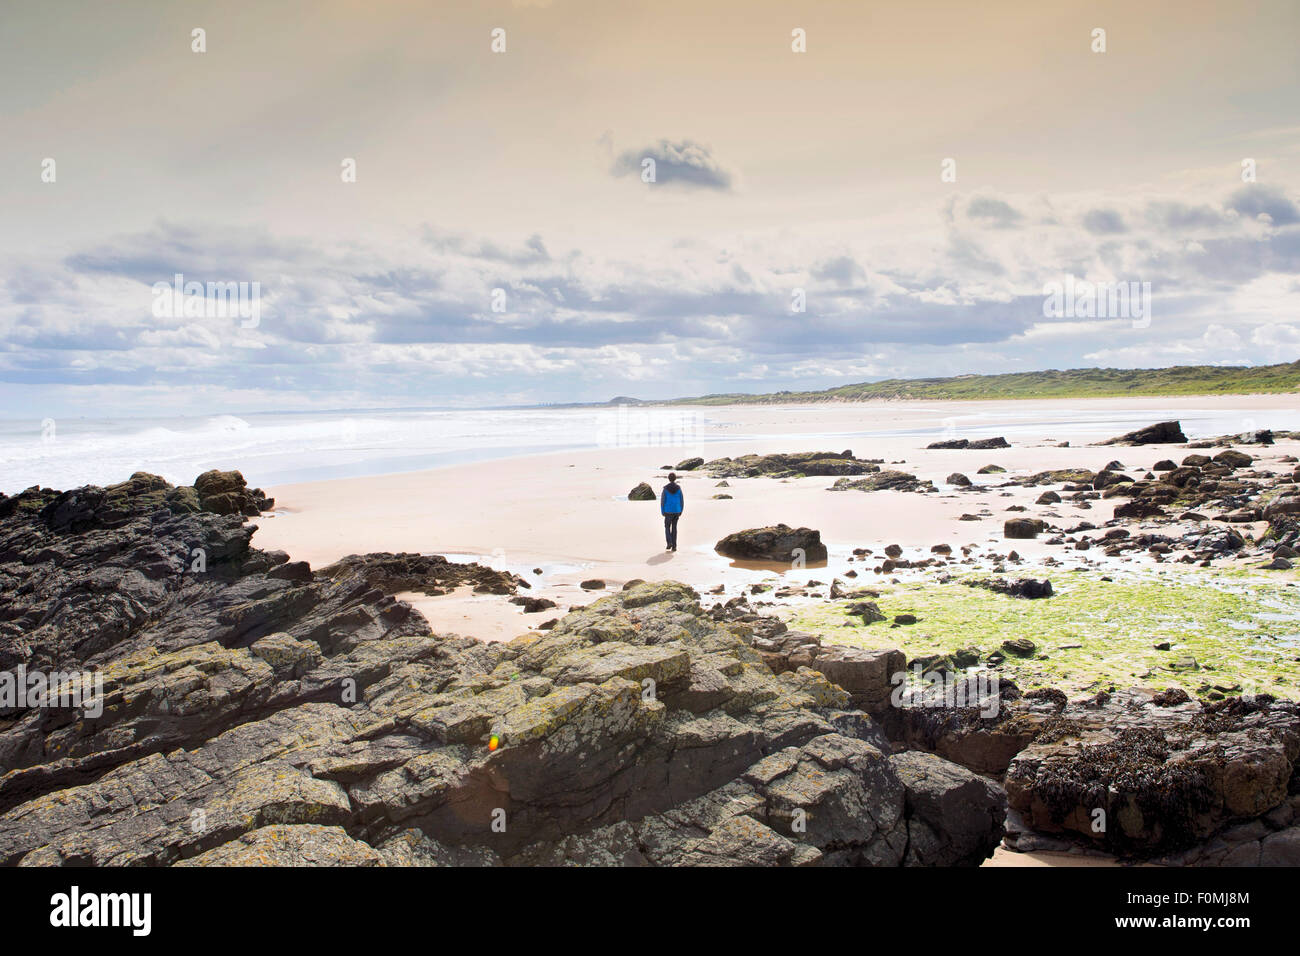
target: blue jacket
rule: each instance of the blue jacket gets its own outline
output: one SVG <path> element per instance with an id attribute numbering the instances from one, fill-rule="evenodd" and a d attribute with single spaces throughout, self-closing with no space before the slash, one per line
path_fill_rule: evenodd
<path id="1" fill-rule="evenodd" d="M 684 508 L 684 497 L 681 487 L 675 483 L 671 483 L 665 486 L 661 494 L 661 514 L 667 515 L 683 513 Z"/>

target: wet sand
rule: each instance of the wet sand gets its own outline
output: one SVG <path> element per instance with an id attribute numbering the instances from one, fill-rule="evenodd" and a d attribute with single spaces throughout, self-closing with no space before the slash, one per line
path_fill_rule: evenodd
<path id="1" fill-rule="evenodd" d="M 1098 562 L 1095 550 L 1085 559 L 1039 540 L 1004 542 L 1001 531 L 1009 505 L 1023 505 L 1029 515 L 1044 515 L 1037 488 L 990 488 L 1016 475 L 1063 467 L 1099 468 L 1116 458 L 1137 475 L 1162 458 L 1187 454 L 1176 446 L 1090 447 L 1083 443 L 1113 437 L 1120 429 L 1114 418 L 1149 412 L 1142 422 L 1195 409 L 1215 408 L 1229 422 L 1287 408 L 1289 396 L 1048 402 L 898 403 L 709 409 L 710 417 L 767 436 L 761 439 L 567 452 L 458 465 L 423 472 L 278 486 L 267 490 L 277 499 L 277 513 L 259 519 L 258 546 L 284 550 L 318 568 L 351 553 L 406 551 L 443 554 L 453 560 L 477 560 L 521 574 L 534 586 L 529 594 L 555 599 L 561 611 L 599 596 L 577 585 L 595 577 L 615 589 L 630 579 L 679 579 L 704 592 L 722 585 L 730 595 L 771 572 L 734 564 L 712 550 L 719 538 L 737 530 L 779 523 L 818 529 L 830 552 L 829 567 L 787 571 L 790 582 L 828 581 L 853 566 L 845 562 L 853 549 L 899 543 L 910 558 L 926 557 L 935 543 L 1019 552 L 1030 565 L 1043 557 Z M 936 483 L 938 493 L 827 491 L 834 478 L 731 478 L 727 489 L 699 471 L 680 475 L 686 498 L 676 553 L 666 551 L 657 502 L 625 500 L 630 488 L 646 480 L 658 491 L 667 477 L 659 466 L 688 458 L 846 448 Z M 491 640 L 508 640 L 556 613 L 526 614 L 501 598 L 464 592 L 438 598 L 404 594 L 439 629 Z M 959 437 L 985 438 L 1007 433 L 1012 449 L 924 451 L 925 444 L 955 434 Z M 1065 502 L 1052 508 L 1063 527 L 1085 520 L 1099 525 L 1112 517 L 1115 500 L 1097 500 L 1088 511 Z M 1066 414 L 1090 424 L 1069 426 L 1070 448 L 1055 447 L 1063 432 L 1024 433 L 1024 420 Z M 872 438 L 850 433 L 884 429 L 902 420 L 923 434 Z M 964 472 L 978 487 L 963 491 L 945 483 L 950 472 Z M 1008 474 L 976 475 L 985 464 L 1000 464 Z M 1281 443 L 1263 453 L 1276 457 L 1298 450 Z M 977 521 L 958 521 L 960 515 L 987 512 Z"/>

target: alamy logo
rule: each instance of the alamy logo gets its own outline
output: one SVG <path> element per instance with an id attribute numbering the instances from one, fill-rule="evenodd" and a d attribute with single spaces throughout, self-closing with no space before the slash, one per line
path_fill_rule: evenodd
<path id="1" fill-rule="evenodd" d="M 596 438 L 599 447 L 683 446 L 695 444 L 698 440 L 699 427 L 696 412 L 656 408 L 631 410 L 626 404 L 619 404 L 614 411 L 601 411 L 596 424 Z"/>
<path id="2" fill-rule="evenodd" d="M 152 313 L 155 318 L 240 318 L 240 328 L 256 328 L 260 322 L 260 282 L 186 282 L 182 273 L 176 273 L 172 285 L 161 281 L 152 286 L 153 298 Z"/>
<path id="3" fill-rule="evenodd" d="M 1133 320 L 1133 328 L 1147 328 L 1151 320 L 1151 282 L 1100 282 L 1076 281 L 1073 276 L 1067 276 L 1064 283 L 1050 282 L 1043 287 L 1043 316 L 1047 318 L 1121 318 Z"/>
<path id="4" fill-rule="evenodd" d="M 148 936 L 151 931 L 151 893 L 81 893 L 78 886 L 73 885 L 68 893 L 56 893 L 51 898 L 50 926 L 65 928 L 88 927 L 131 927 L 134 936 Z"/>
<path id="5" fill-rule="evenodd" d="M 87 717 L 98 718 L 104 711 L 102 672 L 60 671 L 47 673 L 39 670 L 28 671 L 25 665 L 20 665 L 13 671 L 0 671 L 0 710 L 39 708 L 63 708 L 83 710 Z"/>

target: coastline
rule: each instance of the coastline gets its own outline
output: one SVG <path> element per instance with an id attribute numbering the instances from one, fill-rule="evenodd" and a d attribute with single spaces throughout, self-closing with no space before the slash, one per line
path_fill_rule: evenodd
<path id="1" fill-rule="evenodd" d="M 1099 400 L 1084 407 L 1089 422 L 1070 427 L 1070 448 L 1055 447 L 1065 431 L 1026 436 L 1023 423 L 1009 448 L 984 451 L 923 449 L 941 434 L 949 406 L 938 402 L 914 423 L 929 436 L 844 437 L 852 427 L 865 425 L 848 405 L 757 410 L 766 437 L 662 447 L 602 448 L 495 459 L 416 472 L 273 486 L 266 490 L 278 500 L 275 514 L 258 519 L 260 547 L 280 549 L 319 568 L 352 553 L 408 551 L 443 554 L 454 560 L 477 560 L 526 576 L 537 594 L 565 607 L 588 603 L 594 595 L 579 584 L 598 577 L 612 590 L 633 579 L 678 579 L 705 593 L 721 586 L 729 597 L 773 575 L 727 561 L 712 551 L 716 540 L 739 529 L 781 523 L 818 529 L 830 551 L 829 567 L 809 570 L 808 578 L 826 581 L 850 568 L 851 549 L 900 545 L 909 553 L 927 554 L 933 545 L 999 547 L 1009 506 L 1037 513 L 1035 487 L 999 487 L 1005 479 L 1053 468 L 1084 467 L 1096 470 L 1113 460 L 1144 469 L 1175 450 L 1156 445 L 1130 449 L 1080 444 L 1112 437 L 1123 423 L 1107 418 L 1117 401 Z M 658 490 L 667 472 L 660 468 L 697 453 L 707 458 L 845 447 L 861 457 L 879 458 L 934 482 L 938 492 L 829 493 L 831 478 L 732 478 L 725 489 L 699 471 L 681 474 L 688 504 L 681 522 L 681 551 L 665 553 L 656 503 L 624 500 L 631 487 L 645 480 Z M 488 640 L 509 640 L 540 620 L 487 595 L 459 594 L 440 598 L 404 594 L 436 627 Z M 1000 403 L 986 403 L 978 420 L 957 422 L 958 434 L 975 438 L 1004 434 L 1016 420 Z M 1264 417 L 1278 402 L 1232 396 L 1214 401 L 1212 410 L 1231 418 Z M 1155 411 L 1188 412 L 1206 405 L 1199 397 L 1172 409 L 1165 401 L 1121 404 L 1131 419 L 1147 421 Z M 1027 564 L 1072 558 L 1039 539 L 1015 543 Z M 1111 517 L 1116 501 L 1104 499 L 1085 511 L 1059 506 L 1063 521 L 1084 519 L 1099 525 Z M 963 491 L 945 483 L 953 471 L 969 475 L 975 487 Z M 1006 475 L 976 475 L 988 463 L 1008 469 Z M 1269 452 L 1274 458 L 1298 449 L 1282 441 Z M 813 412 L 816 437 L 806 437 Z M 980 516 L 976 521 L 959 521 L 962 514 Z"/>
<path id="2" fill-rule="evenodd" d="M 825 586 L 836 579 L 884 589 L 882 608 L 909 588 L 924 588 L 936 569 L 880 575 L 854 549 L 868 549 L 879 557 L 887 545 L 899 545 L 904 556 L 923 561 L 937 544 L 974 555 L 952 573 L 998 571 L 1009 547 L 1020 553 L 1013 574 L 1053 579 L 1069 601 L 1104 582 L 1158 582 L 1169 576 L 1190 595 L 1245 562 L 1229 562 L 1215 572 L 1061 548 L 1044 539 L 1005 541 L 1002 522 L 1014 514 L 1043 515 L 1060 527 L 1086 521 L 1104 527 L 1125 497 L 1041 505 L 1041 487 L 1007 485 L 1007 480 L 1050 469 L 1083 468 L 1098 471 L 1117 459 L 1138 478 L 1162 458 L 1182 459 L 1188 451 L 1177 445 L 1118 446 L 1081 444 L 1113 437 L 1121 428 L 1102 414 L 1061 448 L 1059 433 L 1025 437 L 1023 425 L 1010 448 L 929 450 L 912 434 L 850 440 L 852 452 L 934 482 L 935 493 L 828 491 L 833 477 L 728 478 L 724 488 L 701 470 L 678 474 L 687 497 L 678 553 L 664 551 L 656 501 L 627 501 L 627 491 L 644 480 L 658 492 L 674 459 L 827 450 L 844 444 L 824 437 L 843 428 L 852 409 L 820 415 L 820 438 L 806 438 L 806 408 L 782 408 L 767 437 L 676 447 L 611 448 L 549 453 L 450 466 L 429 471 L 273 487 L 278 510 L 259 520 L 258 543 L 321 567 L 352 553 L 411 551 L 442 554 L 452 561 L 472 560 L 519 575 L 531 584 L 526 596 L 555 602 L 554 609 L 532 614 L 504 597 L 461 588 L 448 595 L 397 594 L 426 617 L 434 631 L 494 642 L 510 640 L 636 580 L 677 580 L 697 589 L 705 605 L 741 598 L 829 641 L 854 641 L 826 600 Z M 722 558 L 713 543 L 730 532 L 778 523 L 818 529 L 829 551 L 826 565 L 779 571 Z M 1110 867 L 1132 865 L 1103 853 L 1020 852 L 1001 846 L 983 865 L 991 867 Z M 1113 647 L 1098 654 L 1098 676 L 1121 685 L 1169 686 L 1174 675 L 1125 666 Z M 1300 442 L 1285 438 L 1270 446 L 1254 446 L 1258 468 L 1280 476 L 1291 469 L 1282 459 L 1300 454 Z M 901 646 L 910 658 L 925 650 L 914 631 L 878 624 L 869 647 Z M 1077 646 L 1033 621 L 1047 612 L 1025 608 L 1027 631 L 1045 652 Z M 990 421 L 962 428 L 963 436 L 986 438 L 1000 435 L 1008 420 L 988 408 Z M 1273 401 L 1235 397 L 1215 403 L 1219 411 L 1247 416 Z M 1143 609 L 1121 600 L 1112 609 L 1141 629 Z M 994 644 L 1010 634 L 976 610 Z M 973 487 L 957 488 L 946 480 L 955 471 L 969 476 Z M 938 629 L 933 650 L 944 652 L 955 638 Z M 945 599 L 962 600 L 973 589 L 945 586 Z M 1274 572 L 1278 588 L 1293 587 L 1294 573 Z M 1250 535 L 1263 533 L 1262 523 L 1232 527 Z M 977 470 L 995 463 L 1007 472 L 983 476 Z M 1296 698 L 1295 680 L 1277 692 Z M 582 588 L 592 578 L 604 584 L 597 591 Z M 1152 420 L 1149 406 L 1136 413 Z M 1085 410 L 1105 412 L 1099 402 Z"/>
<path id="3" fill-rule="evenodd" d="M 34 620 L 74 607 L 72 634 L 101 630 L 102 605 L 69 602 L 39 564 L 95 573 L 106 534 L 118 551 L 158 556 L 140 570 L 114 567 L 116 585 L 159 623 L 114 651 L 125 682 L 158 681 L 159 714 L 193 674 L 224 688 L 234 672 L 254 675 L 257 694 L 302 705 L 243 725 L 262 735 L 287 719 L 315 729 L 325 712 L 341 721 L 331 766 L 355 767 L 356 731 L 390 735 L 387 747 L 410 748 L 410 728 L 433 734 L 445 759 L 477 761 L 487 732 L 505 733 L 504 758 L 532 767 L 529 742 L 594 694 L 592 739 L 606 740 L 607 693 L 625 694 L 636 721 L 659 714 L 621 674 L 651 673 L 672 692 L 655 703 L 681 711 L 667 728 L 683 740 L 712 739 L 724 764 L 733 732 L 754 743 L 743 763 L 806 752 L 811 781 L 837 765 L 825 742 L 891 765 L 891 779 L 908 792 L 961 789 L 991 810 L 936 857 L 902 848 L 913 864 L 1084 867 L 1291 859 L 1293 800 L 1284 789 L 1293 761 L 1255 730 L 1294 723 L 1296 684 L 1300 585 L 1287 558 L 1300 556 L 1299 506 L 1263 513 L 1282 495 L 1299 505 L 1296 432 L 1186 442 L 1167 421 L 1134 445 L 1083 445 L 1079 439 L 1113 438 L 1120 425 L 1093 405 L 1073 417 L 1068 445 L 1059 429 L 989 417 L 935 435 L 933 408 L 928 429 L 864 435 L 860 411 L 816 412 L 818 437 L 808 439 L 808 408 L 787 408 L 765 418 L 766 434 L 703 446 L 596 449 L 473 463 L 422 472 L 272 487 L 276 504 L 234 472 L 209 472 L 182 488 L 145 473 L 107 489 L 35 490 L 13 499 L 9 514 L 30 555 L 15 549 L 12 573 L 46 604 L 23 609 Z M 1063 838 L 1048 806 L 1022 799 L 1037 765 L 1014 757 L 1029 745 L 1072 767 L 1076 744 L 1049 736 L 1059 719 L 1080 739 L 1114 740 L 1121 758 L 1164 761 L 1164 754 L 1130 754 L 1122 723 L 1136 719 L 1149 734 L 1174 724 L 1204 767 L 1219 761 L 1217 735 L 1232 733 L 1245 749 L 1232 765 L 1233 781 L 1266 762 L 1276 770 L 1258 810 L 1225 802 L 1215 826 L 1268 811 L 1266 822 L 1224 828 L 1224 838 L 1161 856 L 1148 852 L 1157 830 L 1082 842 Z M 827 557 L 806 567 L 724 559 L 713 550 L 719 537 L 777 522 L 817 529 Z M 662 550 L 656 502 L 627 500 L 632 485 L 659 482 L 676 457 L 748 456 L 747 461 L 688 465 L 681 553 Z M 968 704 L 927 700 L 921 686 L 898 683 L 913 664 L 936 674 L 987 678 L 1000 718 L 972 725 Z M 373 775 L 395 808 L 411 798 L 407 771 L 422 766 L 423 744 L 389 785 L 386 750 L 373 750 Z M 218 573 L 194 589 L 168 558 L 198 539 Z M 411 863 L 399 839 L 374 846 L 338 830 L 339 851 Z M 321 704 L 322 687 L 349 694 L 365 680 L 366 703 L 337 709 Z M 167 748 L 207 735 L 143 714 L 140 727 L 176 726 Z M 1246 417 L 1259 407 L 1239 400 L 1213 410 L 1221 418 Z M 978 448 L 924 446 L 955 431 Z M 49 655 L 65 637 L 63 623 L 41 631 Z M 1200 776 L 1173 779 L 1194 807 Z M 212 695 L 218 707 L 245 708 L 241 695 Z M 11 858 L 46 852 L 17 838 Z M 222 847 L 203 862 L 234 860 L 242 850 Z M 1013 517 L 1035 527 L 1027 538 L 1003 524 Z M 111 839 L 96 844 L 97 859 L 117 859 Z M 606 771 L 618 775 L 618 754 L 599 750 Z M 182 591 L 187 614 L 161 612 Z M 163 837 L 151 852 L 170 862 L 173 847 Z M 592 750 L 561 733 L 581 762 Z M 793 716 L 803 751 L 786 747 Z M 607 595 L 598 613 L 569 613 Z M 814 858 L 792 841 L 790 862 Z M 79 820 L 54 821 L 73 840 Z M 1001 823 L 1000 799 L 1021 815 Z M 630 738 L 658 746 L 641 725 Z M 929 708 L 952 709 L 936 725 Z M 858 427 L 851 442 L 826 441 Z"/>

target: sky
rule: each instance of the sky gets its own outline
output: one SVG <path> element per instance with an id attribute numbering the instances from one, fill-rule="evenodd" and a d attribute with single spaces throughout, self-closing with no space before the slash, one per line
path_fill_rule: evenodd
<path id="1" fill-rule="evenodd" d="M 408 406 L 474 406 L 820 388 L 878 379 L 1094 366 L 1249 365 L 1300 359 L 1300 5 L 1288 2 L 800 2 L 750 0 L 214 1 L 0 0 L 0 418 Z M 1044 308 L 1048 290 L 1067 281 L 1133 289 L 1142 313 Z M 164 294 L 180 274 L 183 282 L 249 284 L 245 313 L 221 312 L 218 299 Z"/>

